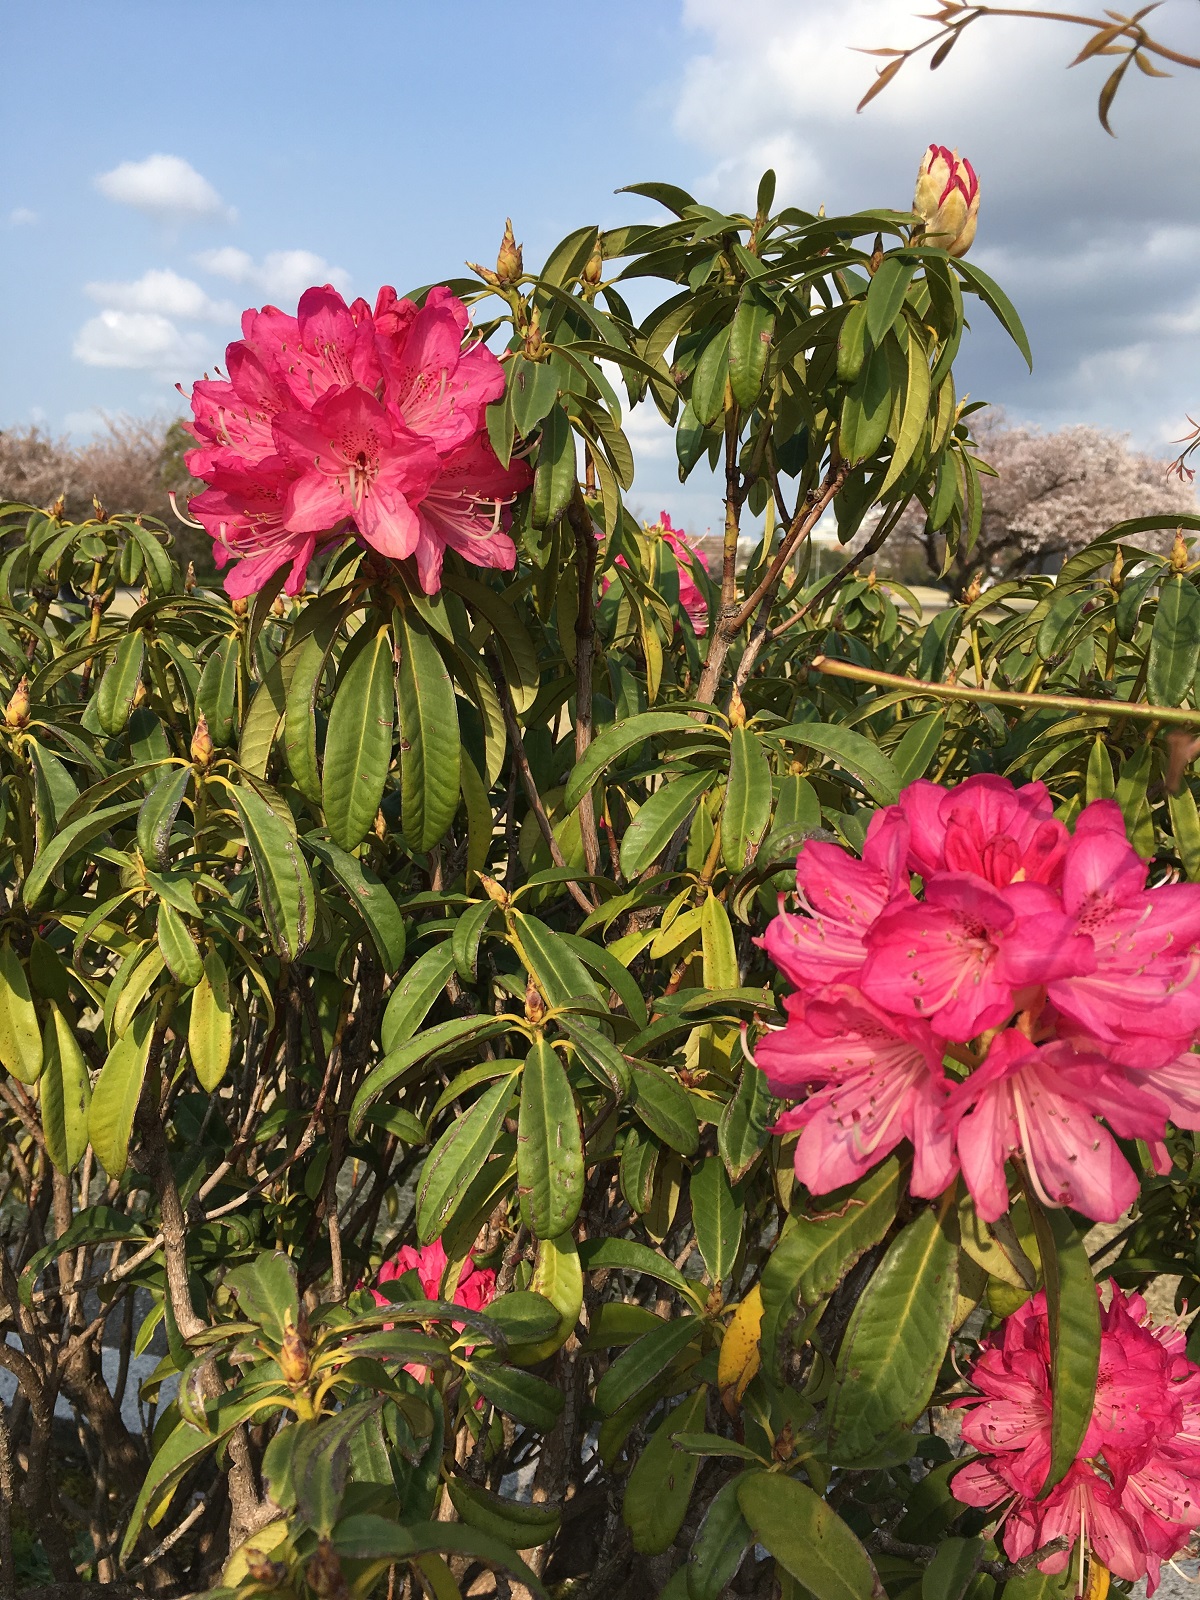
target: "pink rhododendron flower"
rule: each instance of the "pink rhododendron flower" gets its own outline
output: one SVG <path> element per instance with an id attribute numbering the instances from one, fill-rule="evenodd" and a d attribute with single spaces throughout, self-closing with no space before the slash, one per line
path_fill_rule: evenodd
<path id="1" fill-rule="evenodd" d="M 389 1260 L 383 1263 L 377 1275 L 376 1283 L 394 1281 L 410 1270 L 417 1272 L 423 1294 L 430 1301 L 442 1300 L 442 1284 L 448 1261 L 440 1238 L 420 1249 L 405 1245 Z M 495 1273 L 490 1269 L 476 1269 L 472 1256 L 467 1255 L 453 1297 L 453 1303 L 470 1310 L 480 1311 L 490 1303 L 495 1295 Z M 419 1363 L 408 1363 L 404 1369 L 420 1381 L 424 1381 L 430 1369 Z M 387 1296 L 373 1288 L 372 1293 L 377 1305 L 386 1306 L 392 1303 Z M 461 1331 L 464 1324 L 454 1323 L 455 1330 Z"/>
<path id="2" fill-rule="evenodd" d="M 1102 1312 L 1100 1367 L 1091 1421 L 1078 1456 L 1061 1483 L 1044 1499 L 1039 1499 L 1049 1469 L 1052 1407 L 1050 1342 L 1044 1291 L 1029 1299 L 984 1345 L 970 1376 L 978 1396 L 955 1403 L 964 1408 L 963 1440 L 980 1454 L 953 1475 L 952 1490 L 959 1501 L 998 1512 L 1005 1551 L 1014 1561 L 1061 1536 L 1070 1546 L 1040 1563 L 1045 1572 L 1062 1571 L 1077 1556 L 1080 1539 L 1116 1576 L 1133 1581 L 1146 1575 L 1151 1595 L 1159 1582 L 1161 1562 L 1182 1550 L 1200 1521 L 1200 1369 L 1186 1359 L 1179 1330 L 1151 1326 L 1143 1299 L 1109 1284 Z"/>
<path id="3" fill-rule="evenodd" d="M 1066 1040 L 1036 1046 L 1017 1029 L 1006 1029 L 993 1039 L 984 1063 L 953 1091 L 949 1113 L 965 1180 L 982 1219 L 992 1222 L 1009 1208 L 1005 1160 L 1019 1155 L 1040 1198 L 1048 1205 L 1072 1207 L 1102 1221 L 1116 1220 L 1138 1194 L 1139 1181 L 1109 1132 L 1094 1119 L 1103 1115 L 1123 1136 L 1153 1138 L 1162 1131 L 1162 1104 L 1121 1079 L 1103 1056 L 1078 1054 Z"/>
<path id="4" fill-rule="evenodd" d="M 650 533 L 658 533 L 674 554 L 678 567 L 680 605 L 697 635 L 704 635 L 707 626 L 708 608 L 694 576 L 695 563 L 707 573 L 707 563 L 702 553 L 693 548 L 685 531 L 674 527 L 667 511 L 662 510 L 658 522 L 649 528 Z M 615 565 L 620 568 L 628 568 L 628 562 L 624 556 L 618 556 Z M 610 581 L 606 578 L 601 581 L 601 592 L 606 592 Z M 603 537 L 598 531 L 597 540 Z"/>
<path id="5" fill-rule="evenodd" d="M 981 1216 L 994 1221 L 1009 1205 L 1009 1160 L 1018 1159 L 1043 1201 L 1111 1221 L 1132 1202 L 1139 1180 L 1112 1136 L 1146 1140 L 1156 1171 L 1169 1170 L 1165 1125 L 1200 1127 L 1200 884 L 1147 885 L 1148 867 L 1128 845 L 1120 811 L 1113 802 L 1097 801 L 1080 812 L 1073 834 L 1055 817 L 1046 787 L 981 774 L 952 789 L 921 780 L 872 818 L 860 859 L 835 844 L 807 843 L 797 859 L 797 912 L 784 909 L 768 925 L 761 944 L 799 991 L 788 1026 L 762 1046 L 777 1091 L 800 1101 L 779 1127 L 805 1129 L 796 1151 L 797 1173 L 814 1192 L 826 1192 L 867 1169 L 903 1136 L 914 1144 L 914 1193 L 931 1194 L 932 1175 L 960 1166 Z M 916 1071 L 927 1041 L 947 1058 L 953 1091 L 930 1099 L 928 1073 Z M 854 1044 L 839 1065 L 833 1042 L 841 1038 Z"/>
<path id="6" fill-rule="evenodd" d="M 225 581 L 231 595 L 253 594 L 280 566 L 288 565 L 287 593 L 299 593 L 315 551 L 351 531 L 389 559 L 415 558 L 424 592 L 437 592 L 446 548 L 455 549 L 475 565 L 510 568 L 516 551 L 505 530 L 510 502 L 532 479 L 523 460 L 502 469 L 487 439 L 484 410 L 504 389 L 503 367 L 481 342 L 465 345 L 467 310 L 443 285 L 430 290 L 422 307 L 381 288 L 374 311 L 361 298 L 350 305 L 329 285 L 304 292 L 294 318 L 271 306 L 242 316 L 243 338 L 227 349 L 228 380 L 197 382 L 191 395 L 196 448 L 187 454 L 188 469 L 211 486 L 192 499 L 189 509 L 212 536 L 217 564 L 239 563 Z"/>
<path id="7" fill-rule="evenodd" d="M 775 1094 L 790 1097 L 809 1089 L 806 1099 L 777 1122 L 775 1133 L 803 1128 L 794 1159 L 797 1177 L 816 1193 L 855 1181 L 907 1137 L 916 1151 L 911 1186 L 915 1195 L 940 1195 L 958 1170 L 952 1140 L 941 1116 L 950 1088 L 942 1070 L 940 1049 L 926 1023 L 890 1017 L 850 987 L 836 987 L 806 1007 L 798 995 L 788 998 L 789 1023 L 759 1041 L 755 1057 Z"/>

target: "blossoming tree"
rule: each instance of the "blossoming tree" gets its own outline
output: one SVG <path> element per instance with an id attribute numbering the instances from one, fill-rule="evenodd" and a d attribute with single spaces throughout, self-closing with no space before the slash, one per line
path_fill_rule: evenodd
<path id="1" fill-rule="evenodd" d="M 914 505 L 949 562 L 979 534 L 979 465 L 952 373 L 968 310 L 982 304 L 1027 348 L 1004 292 L 965 258 L 981 198 L 970 163 L 932 144 L 909 212 L 777 213 L 768 173 L 752 213 L 723 215 L 669 184 L 638 185 L 665 220 L 603 232 L 583 226 L 528 272 L 510 227 L 493 270 L 369 304 L 314 286 L 294 310 L 249 310 L 221 373 L 193 385 L 191 472 L 206 484 L 183 513 L 212 537 L 225 592 L 201 590 L 146 519 L 8 505 L 1 576 L 0 1095 L 7 1135 L 1 1362 L 18 1386 L 0 1432 L 0 1585 L 84 1578 L 143 1592 L 295 1597 L 593 1595 L 1023 1600 L 1157 1577 L 1199 1526 L 1196 1349 L 1168 1309 L 1152 1319 L 1141 1291 L 1164 1272 L 1195 1293 L 1194 1137 L 1200 1106 L 1200 819 L 1192 787 L 1200 606 L 1184 515 L 1126 522 L 1046 576 L 969 594 L 927 622 L 911 596 L 865 569 Z M 625 506 L 636 467 L 622 418 L 642 404 L 673 425 L 681 479 L 709 463 L 721 509 L 722 554 L 707 565 L 667 512 L 646 527 Z M 810 582 L 811 534 L 823 517 L 855 551 L 832 577 Z M 660 292 L 639 322 L 622 294 L 631 278 Z M 1163 524 L 1180 531 L 1168 557 L 1136 543 Z"/>

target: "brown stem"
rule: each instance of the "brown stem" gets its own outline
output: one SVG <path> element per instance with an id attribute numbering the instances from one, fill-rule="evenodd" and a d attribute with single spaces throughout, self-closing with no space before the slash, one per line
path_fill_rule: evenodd
<path id="1" fill-rule="evenodd" d="M 577 486 L 567 511 L 568 520 L 574 532 L 578 589 L 578 601 L 575 625 L 576 643 L 576 686 L 575 754 L 577 764 L 587 751 L 593 737 L 593 671 L 595 624 L 594 585 L 596 562 L 596 537 L 591 515 Z M 595 876 L 599 869 L 599 844 L 593 794 L 589 789 L 579 804 L 581 835 L 588 873 Z"/>
<path id="2" fill-rule="evenodd" d="M 743 493 L 738 466 L 738 444 L 740 432 L 740 413 L 727 386 L 725 418 L 725 509 L 720 612 L 711 631 L 704 665 L 697 691 L 696 699 L 705 704 L 715 704 L 722 667 L 736 633 L 736 563 Z"/>
<path id="3" fill-rule="evenodd" d="M 770 631 L 772 642 L 798 623 L 811 613 L 818 613 L 825 602 L 840 586 L 842 582 L 862 564 L 865 559 L 879 550 L 896 525 L 910 502 L 906 499 L 892 509 L 891 514 L 884 517 L 865 543 L 862 549 L 848 560 L 821 588 L 816 594 L 784 622 Z"/>

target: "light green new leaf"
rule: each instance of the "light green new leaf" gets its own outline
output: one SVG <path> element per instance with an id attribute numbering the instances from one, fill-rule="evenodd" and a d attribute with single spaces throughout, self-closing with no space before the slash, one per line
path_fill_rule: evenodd
<path id="1" fill-rule="evenodd" d="M 164 961 L 172 976 L 182 987 L 191 988 L 201 981 L 203 970 L 200 953 L 183 917 L 173 906 L 164 901 L 159 906 L 156 920 L 158 944 Z"/>
<path id="2" fill-rule="evenodd" d="M 73 1031 L 57 1005 L 51 1000 L 43 1038 L 44 1067 L 39 1093 L 42 1124 L 49 1158 L 62 1173 L 74 1171 L 88 1144 L 88 1117 L 92 1094 L 87 1065 Z"/>
<path id="3" fill-rule="evenodd" d="M 113 1045 L 96 1082 L 88 1117 L 89 1137 L 97 1157 L 111 1178 L 119 1178 L 126 1168 L 134 1120 L 143 1085 L 153 1033 L 155 1008 L 147 1006 L 138 1013 L 127 1030 Z"/>
<path id="4" fill-rule="evenodd" d="M 188 1049 L 193 1068 L 202 1087 L 211 1093 L 219 1086 L 228 1067 L 232 1049 L 232 1021 L 228 975 L 222 958 L 214 948 L 204 956 L 202 975 L 192 994 L 188 1033 Z"/>
<path id="5" fill-rule="evenodd" d="M 41 1031 L 23 964 L 6 935 L 0 947 L 0 1065 L 22 1084 L 30 1085 L 36 1082 L 43 1069 L 43 1048 Z"/>

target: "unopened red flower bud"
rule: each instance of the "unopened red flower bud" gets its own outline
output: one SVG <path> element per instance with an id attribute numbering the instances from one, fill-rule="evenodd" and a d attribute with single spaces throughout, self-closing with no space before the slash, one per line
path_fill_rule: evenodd
<path id="1" fill-rule="evenodd" d="M 511 219 L 506 219 L 506 225 L 496 263 L 496 277 L 501 287 L 510 287 L 519 279 L 523 272 L 523 261 L 522 246 L 515 241 Z"/>
<path id="2" fill-rule="evenodd" d="M 944 248 L 953 256 L 964 255 L 975 237 L 979 203 L 979 183 L 970 162 L 942 145 L 930 144 L 921 165 L 912 208 L 922 218 L 924 226 L 920 238 L 921 244 Z"/>
<path id="3" fill-rule="evenodd" d="M 298 1328 L 290 1324 L 285 1328 L 278 1359 L 280 1369 L 285 1381 L 294 1388 L 305 1383 L 312 1369 L 306 1341 Z"/>
<path id="4" fill-rule="evenodd" d="M 28 725 L 29 720 L 30 700 L 28 690 L 28 678 L 23 676 L 19 682 L 14 693 L 5 710 L 5 723 L 11 729 L 21 729 Z"/>
<path id="5" fill-rule="evenodd" d="M 207 768 L 211 762 L 214 751 L 214 746 L 205 717 L 202 712 L 198 717 L 190 747 L 191 758 L 198 767 Z"/>

